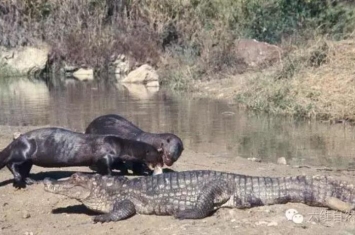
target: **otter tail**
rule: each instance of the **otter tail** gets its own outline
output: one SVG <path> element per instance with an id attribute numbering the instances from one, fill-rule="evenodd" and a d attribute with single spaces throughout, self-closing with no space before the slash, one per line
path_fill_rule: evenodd
<path id="1" fill-rule="evenodd" d="M 19 138 L 14 139 L 7 147 L 0 152 L 0 170 L 5 166 L 11 161 L 13 160 L 20 159 L 24 161 L 29 158 L 37 151 L 37 147 L 36 142 L 34 139 L 28 139 L 19 137 Z"/>
<path id="2" fill-rule="evenodd" d="M 11 144 L 8 146 L 0 152 L 0 170 L 8 164 L 10 153 L 10 148 Z"/>

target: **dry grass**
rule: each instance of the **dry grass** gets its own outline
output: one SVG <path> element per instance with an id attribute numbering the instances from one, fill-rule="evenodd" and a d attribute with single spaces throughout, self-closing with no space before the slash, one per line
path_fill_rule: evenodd
<path id="1" fill-rule="evenodd" d="M 326 41 L 329 48 L 327 55 L 327 62 L 316 68 L 305 69 L 302 73 L 298 74 L 294 80 L 294 87 L 298 92 L 296 101 L 302 105 L 313 104 L 314 108 L 313 115 L 324 118 L 351 120 L 355 120 L 355 42 L 352 40 L 346 40 L 338 42 Z"/>
<path id="2" fill-rule="evenodd" d="M 153 65 L 157 63 L 158 57 L 158 37 L 150 27 L 149 23 L 142 17 L 132 9 L 130 17 L 121 8 L 109 13 L 108 12 L 113 6 L 108 5 L 114 1 L 84 1 L 52 0 L 20 1 L 11 0 L 0 3 L 0 45 L 8 47 L 15 47 L 25 45 L 33 45 L 43 41 L 49 44 L 53 49 L 53 54 L 52 58 L 60 58 L 65 60 L 69 64 L 94 67 L 101 67 L 105 65 L 116 56 L 121 54 L 125 54 L 130 57 L 141 63 L 149 61 Z"/>
<path id="3" fill-rule="evenodd" d="M 262 111 L 275 114 L 281 114 L 326 120 L 340 120 L 355 121 L 355 43 L 352 39 L 339 41 L 335 42 L 321 38 L 310 42 L 302 48 L 298 48 L 291 52 L 283 62 L 264 73 L 244 78 L 237 90 L 237 100 L 244 104 L 251 109 Z"/>

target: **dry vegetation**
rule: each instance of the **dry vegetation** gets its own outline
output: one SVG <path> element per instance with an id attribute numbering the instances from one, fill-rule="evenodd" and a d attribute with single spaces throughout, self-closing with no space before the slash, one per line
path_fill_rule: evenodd
<path id="1" fill-rule="evenodd" d="M 354 119 L 352 81 L 354 60 L 352 53 L 355 47 L 352 42 L 355 24 L 354 15 L 354 5 L 351 1 L 315 0 L 300 0 L 296 1 L 282 0 L 213 0 L 209 1 L 191 0 L 149 0 L 145 1 L 131 0 L 88 0 L 80 1 L 58 0 L 8 0 L 0 2 L 0 45 L 8 47 L 31 45 L 44 41 L 53 47 L 50 63 L 65 61 L 70 64 L 93 67 L 100 70 L 107 69 L 109 62 L 122 53 L 140 64 L 147 62 L 157 67 L 164 83 L 177 90 L 187 90 L 194 81 L 215 80 L 246 72 L 245 64 L 234 50 L 234 42 L 240 38 L 251 38 L 278 45 L 286 51 L 281 64 L 274 65 L 271 73 L 255 73 L 233 89 L 237 90 L 237 100 L 252 109 L 274 113 L 326 119 Z"/>
<path id="2" fill-rule="evenodd" d="M 283 60 L 283 63 L 273 67 L 274 70 L 268 74 L 263 76 L 258 75 L 252 76 L 245 80 L 237 90 L 237 100 L 252 109 L 275 114 L 283 114 L 334 121 L 345 120 L 353 122 L 355 119 L 354 105 L 355 91 L 354 87 L 355 61 L 355 44 L 353 39 L 338 41 L 332 41 L 321 39 L 296 50 Z M 314 59 L 315 54 L 322 58 Z M 322 60 L 316 63 L 315 60 Z"/>

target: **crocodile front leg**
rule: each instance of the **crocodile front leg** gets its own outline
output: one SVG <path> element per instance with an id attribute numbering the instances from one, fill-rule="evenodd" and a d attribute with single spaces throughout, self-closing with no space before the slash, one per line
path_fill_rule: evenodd
<path id="1" fill-rule="evenodd" d="M 100 222 L 102 223 L 107 222 L 123 220 L 132 216 L 137 213 L 136 212 L 135 206 L 130 200 L 124 199 L 126 200 L 116 202 L 114 205 L 113 210 L 109 213 L 101 215 L 96 216 L 92 219 L 95 223 Z"/>
<path id="2" fill-rule="evenodd" d="M 232 191 L 230 186 L 228 185 L 226 181 L 220 180 L 213 180 L 215 181 L 208 182 L 202 189 L 198 197 L 197 202 L 193 209 L 184 210 L 182 211 L 178 211 L 174 213 L 174 217 L 178 219 L 201 219 L 206 217 L 213 211 L 215 206 L 219 206 L 225 203 L 230 199 L 232 195 Z"/>

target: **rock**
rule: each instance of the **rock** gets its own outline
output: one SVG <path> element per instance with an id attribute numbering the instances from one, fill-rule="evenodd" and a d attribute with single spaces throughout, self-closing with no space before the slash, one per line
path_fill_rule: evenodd
<path id="1" fill-rule="evenodd" d="M 287 165 L 287 162 L 285 158 L 283 157 L 281 157 L 277 159 L 277 163 L 281 165 Z"/>
<path id="2" fill-rule="evenodd" d="M 145 64 L 132 71 L 123 79 L 122 78 L 122 83 L 137 83 L 146 84 L 150 83 L 152 86 L 152 84 L 155 86 L 159 84 L 159 77 L 155 69 L 149 65 L 147 64 Z M 156 83 L 151 83 L 151 82 L 155 82 Z"/>
<path id="3" fill-rule="evenodd" d="M 25 210 L 25 211 L 22 212 L 22 218 L 25 219 L 32 217 L 31 216 L 29 212 Z"/>
<path id="4" fill-rule="evenodd" d="M 266 225 L 270 227 L 272 226 L 276 226 L 279 224 L 275 221 L 273 221 L 269 223 Z"/>
<path id="5" fill-rule="evenodd" d="M 18 139 L 16 138 L 20 137 L 21 133 L 19 132 L 14 132 L 13 135 L 13 139 Z"/>
<path id="6" fill-rule="evenodd" d="M 273 226 L 277 226 L 279 224 L 275 221 L 270 222 L 264 221 L 259 221 L 255 223 L 255 225 L 260 226 L 261 225 L 265 225 L 269 227 Z"/>
<path id="7" fill-rule="evenodd" d="M 265 225 L 269 224 L 265 221 L 257 221 L 259 222 L 255 222 L 255 225 L 259 226 L 261 225 Z"/>
<path id="8" fill-rule="evenodd" d="M 275 45 L 269 44 L 264 42 L 260 42 L 256 40 L 244 39 L 240 39 L 235 42 L 235 45 L 237 56 L 243 60 L 249 67 L 260 68 L 266 67 L 271 65 L 276 62 L 280 62 L 283 52 L 281 48 Z"/>
<path id="9" fill-rule="evenodd" d="M 251 158 L 247 158 L 247 160 L 255 162 L 261 162 L 261 159 L 253 157 Z"/>
<path id="10" fill-rule="evenodd" d="M 42 70 L 45 68 L 48 59 L 48 55 L 50 51 L 50 47 L 45 44 L 36 47 L 26 46 L 13 49 L 0 48 L 0 60 L 13 69 L 16 70 L 22 74 L 26 74 L 30 72 Z"/>
<path id="11" fill-rule="evenodd" d="M 73 75 L 74 77 L 81 81 L 88 80 L 93 80 L 94 78 L 94 70 L 92 69 L 85 69 L 81 68 L 77 70 L 73 73 Z"/>
<path id="12" fill-rule="evenodd" d="M 267 210 L 266 208 L 265 213 L 269 213 L 274 212 L 272 210 L 268 209 Z"/>

